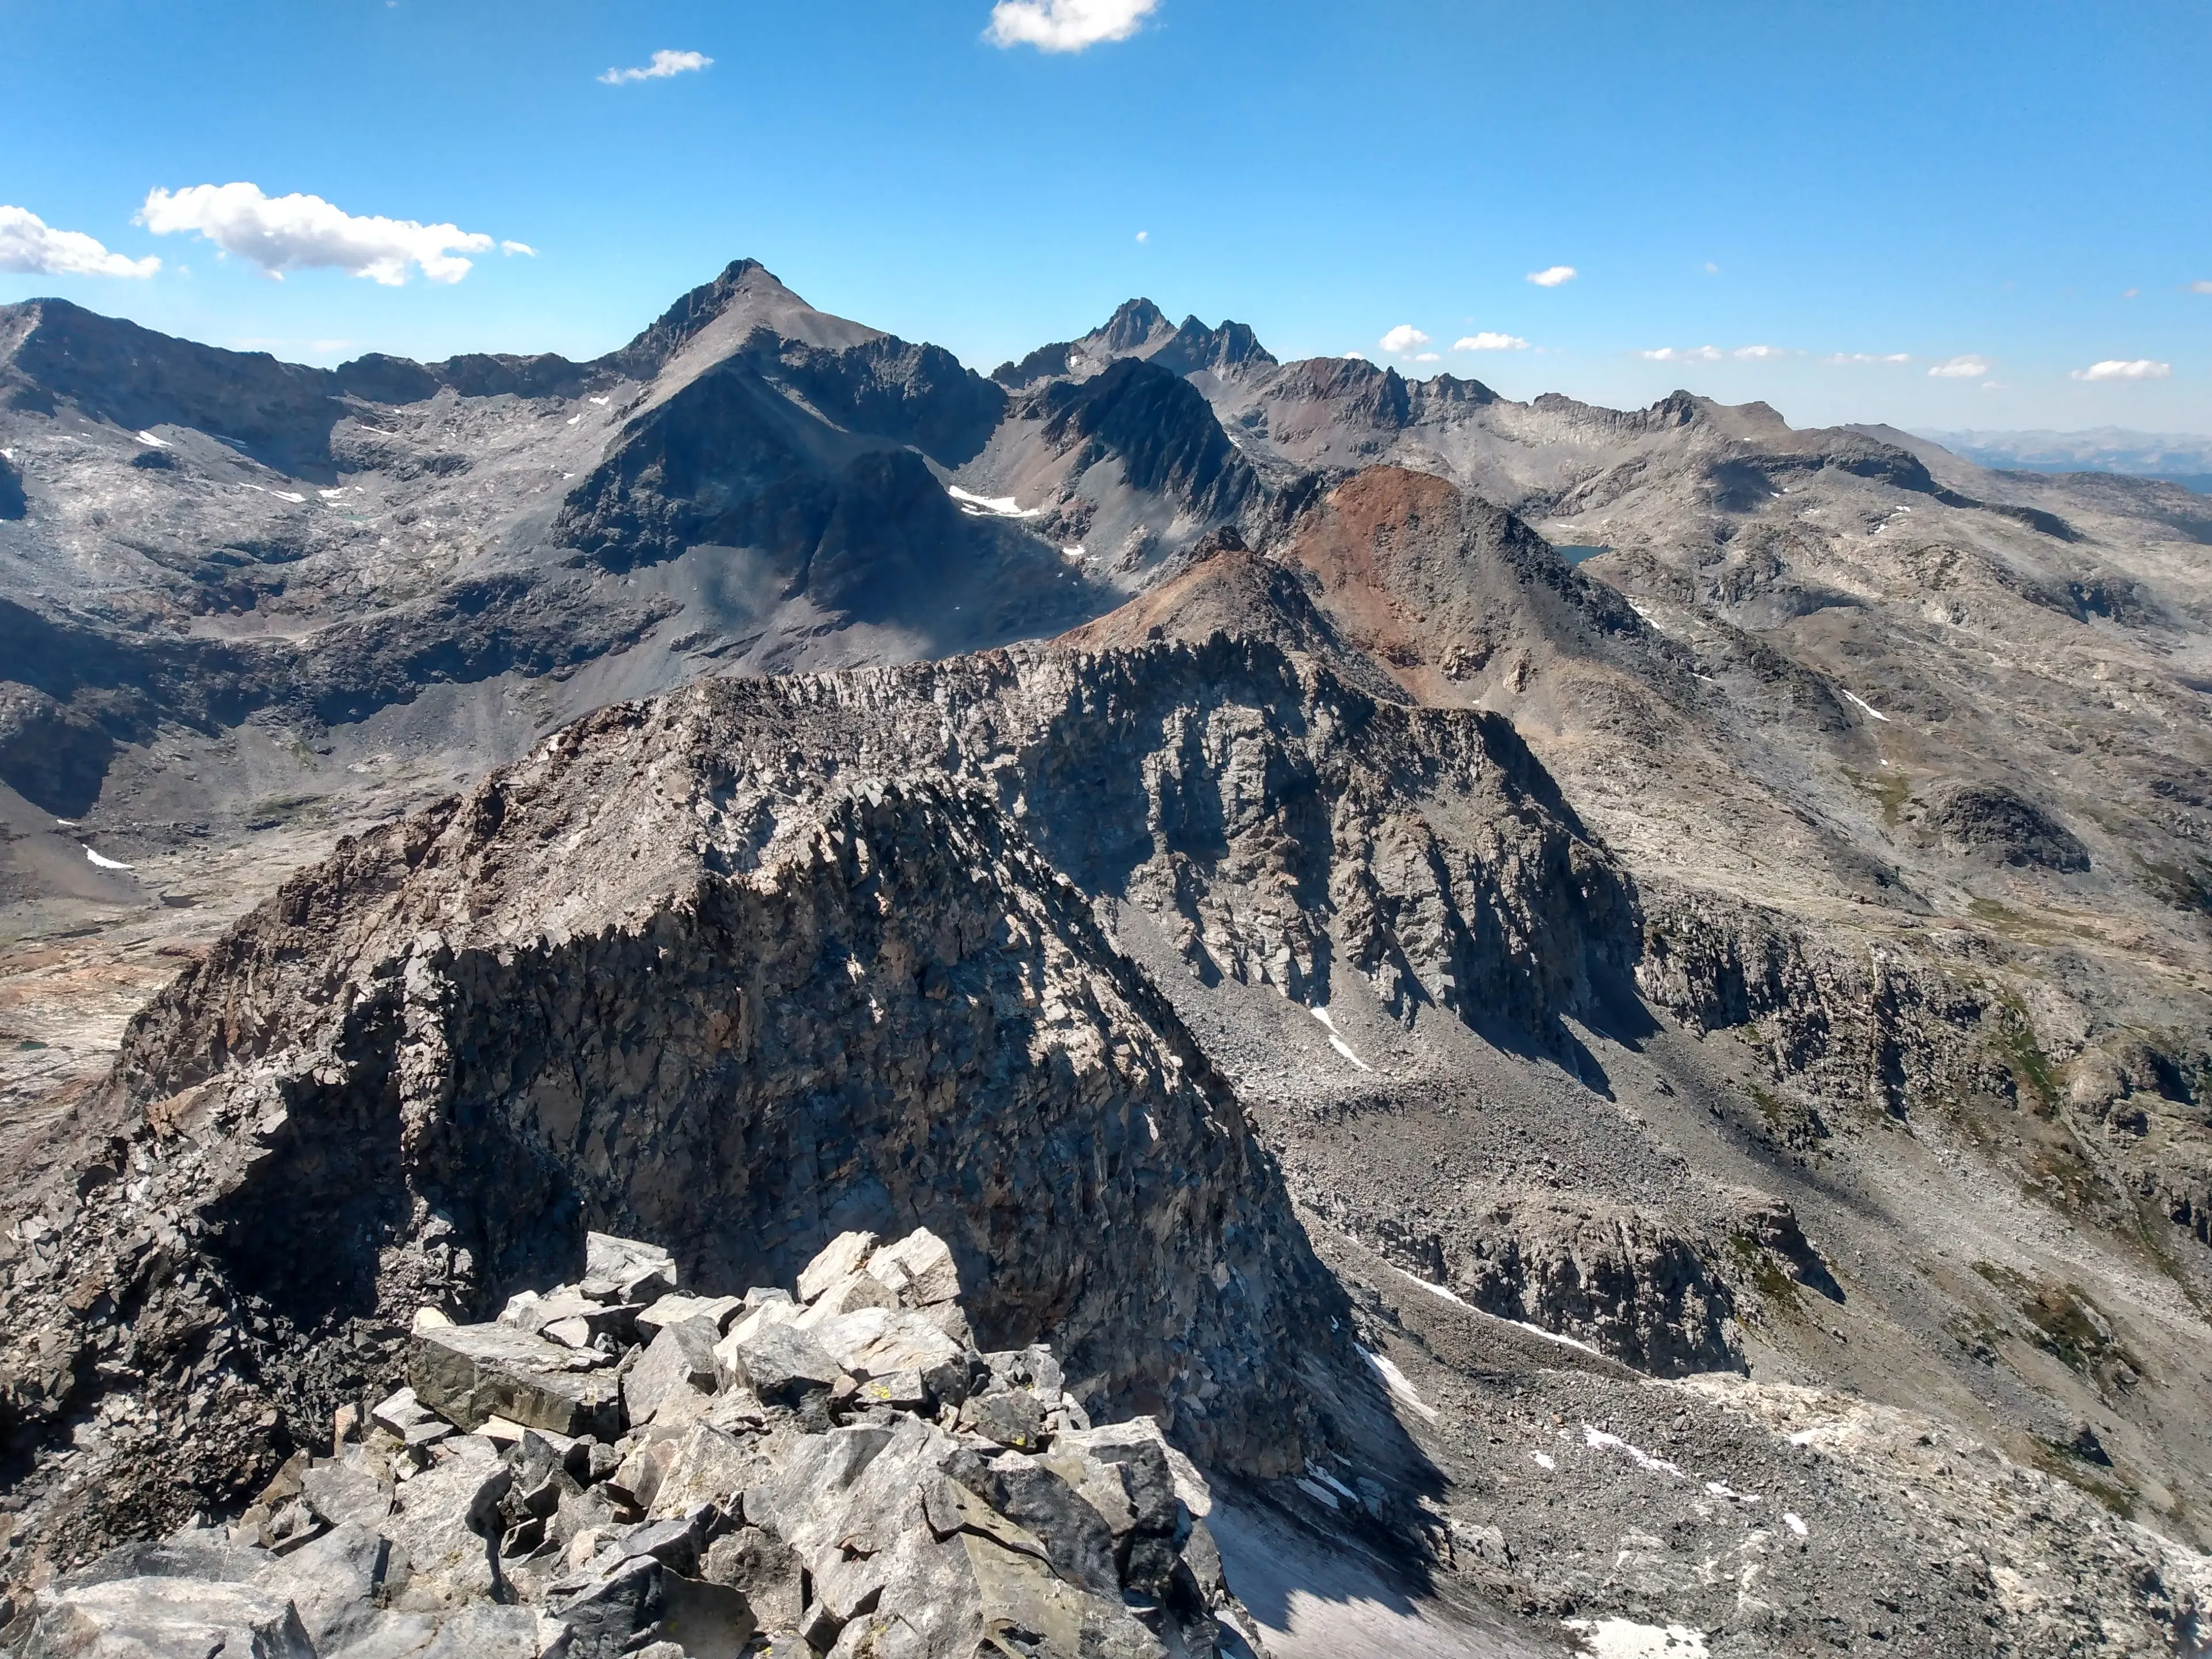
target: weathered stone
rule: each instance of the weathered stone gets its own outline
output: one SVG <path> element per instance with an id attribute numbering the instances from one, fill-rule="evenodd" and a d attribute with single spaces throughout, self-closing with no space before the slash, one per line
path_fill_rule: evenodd
<path id="1" fill-rule="evenodd" d="M 673 1293 L 664 1296 L 636 1314 L 635 1322 L 640 1340 L 649 1343 L 664 1328 L 696 1318 L 704 1318 L 714 1324 L 718 1341 L 745 1307 L 742 1298 L 728 1296 L 709 1297 Z"/>
<path id="2" fill-rule="evenodd" d="M 960 1424 L 1000 1445 L 1019 1450 L 1036 1449 L 1042 1442 L 1044 1412 L 1041 1401 L 1027 1389 L 1002 1389 L 970 1398 L 961 1409 Z"/>
<path id="3" fill-rule="evenodd" d="M 617 1536 L 617 1546 L 628 1555 L 650 1555 L 678 1572 L 690 1573 L 696 1569 L 700 1548 L 712 1510 L 702 1505 L 685 1516 L 642 1522 L 622 1530 Z"/>
<path id="4" fill-rule="evenodd" d="M 657 1246 L 597 1232 L 586 1232 L 586 1279 L 611 1281 L 623 1301 L 648 1303 L 678 1288 L 678 1272 L 668 1251 Z"/>
<path id="5" fill-rule="evenodd" d="M 896 1293 L 864 1269 L 847 1273 L 822 1290 L 797 1316 L 793 1322 L 799 1328 L 814 1328 L 825 1322 L 866 1309 L 895 1310 L 899 1304 Z"/>
<path id="6" fill-rule="evenodd" d="M 799 1273 L 797 1283 L 798 1300 L 810 1304 L 834 1285 L 862 1269 L 875 1244 L 875 1235 L 863 1231 L 848 1231 L 833 1239 Z"/>
<path id="7" fill-rule="evenodd" d="M 919 1228 L 898 1241 L 879 1248 L 868 1260 L 867 1271 L 901 1292 L 902 1303 L 912 1308 L 955 1303 L 962 1292 L 957 1265 L 945 1242 L 927 1228 Z"/>
<path id="8" fill-rule="evenodd" d="M 236 1654 L 258 1659 L 314 1659 L 314 1649 L 289 1596 L 258 1585 L 184 1578 L 143 1577 L 41 1590 L 21 1617 L 29 1624 L 21 1652 L 41 1659 L 152 1659 L 167 1656 Z"/>
<path id="9" fill-rule="evenodd" d="M 258 1583 L 290 1597 L 313 1650 L 319 1655 L 334 1655 L 379 1624 L 384 1616 L 380 1602 L 392 1562 L 392 1546 L 387 1540 L 365 1525 L 343 1522 L 281 1562 L 266 1565 L 255 1575 Z"/>
<path id="10" fill-rule="evenodd" d="M 607 1572 L 589 1577 L 581 1583 L 556 1584 L 548 1603 L 552 1614 L 568 1627 L 568 1659 L 617 1659 L 640 1644 L 636 1639 L 659 1622 L 663 1612 L 662 1564 L 648 1556 L 622 1559 Z"/>
<path id="11" fill-rule="evenodd" d="M 619 1430 L 619 1384 L 612 1376 L 578 1369 L 569 1351 L 507 1326 L 461 1326 L 419 1333 L 410 1338 L 409 1375 L 414 1391 L 422 1402 L 464 1428 L 473 1428 L 492 1415 L 502 1416 L 524 1425 L 573 1436 L 592 1433 L 611 1439 Z"/>
<path id="12" fill-rule="evenodd" d="M 827 1392 L 845 1373 L 811 1334 L 788 1324 L 767 1327 L 749 1338 L 734 1342 L 731 1353 L 732 1372 L 766 1404 L 793 1406 L 810 1392 Z"/>
<path id="13" fill-rule="evenodd" d="M 711 1318 L 696 1317 L 668 1325 L 660 1330 L 622 1380 L 624 1413 L 633 1426 L 651 1420 L 662 1404 L 673 1392 L 688 1388 L 706 1395 L 716 1387 L 717 1371 L 714 1349 L 720 1333 Z"/>
<path id="14" fill-rule="evenodd" d="M 1036 1461 L 1066 1481 L 1103 1520 L 1117 1542 L 1136 1529 L 1137 1515 L 1129 1497 L 1123 1469 L 1120 1464 L 1097 1457 L 1062 1434 L 1055 1437 L 1049 1449 L 1036 1455 Z"/>
<path id="15" fill-rule="evenodd" d="M 550 1337 L 573 1347 L 590 1347 L 603 1335 L 625 1344 L 635 1338 L 635 1322 L 645 1304 L 626 1299 L 606 1301 L 586 1297 L 577 1291 L 562 1291 L 532 1300 L 518 1309 L 513 1303 L 497 1322 Z M 581 1339 L 556 1329 L 565 1327 L 568 1334 L 580 1330 Z"/>
<path id="16" fill-rule="evenodd" d="M 661 1473 L 648 1510 L 656 1519 L 686 1511 L 702 1504 L 714 1504 L 733 1511 L 739 1507 L 741 1493 L 757 1468 L 753 1449 L 710 1424 L 693 1424 L 672 1443 L 674 1449 Z"/>
<path id="17" fill-rule="evenodd" d="M 1035 1459 L 1018 1452 L 1006 1452 L 992 1459 L 988 1465 L 988 1487 L 983 1494 L 994 1510 L 1042 1540 L 1053 1568 L 1069 1581 L 1099 1595 L 1118 1596 L 1120 1579 L 1115 1560 L 1115 1537 L 1103 1516 L 1064 1478 Z"/>
<path id="18" fill-rule="evenodd" d="M 815 1329 L 817 1339 L 842 1367 L 860 1380 L 902 1372 L 914 1372 L 922 1378 L 935 1398 L 956 1403 L 964 1397 L 968 1364 L 963 1352 L 935 1324 L 918 1313 L 868 1309 L 824 1322 Z"/>
<path id="19" fill-rule="evenodd" d="M 708 1547 L 702 1567 L 702 1577 L 728 1586 L 744 1594 L 763 1629 L 776 1630 L 795 1627 L 804 1611 L 805 1598 L 802 1563 L 797 1553 L 767 1528 L 748 1525 L 714 1540 Z"/>
<path id="20" fill-rule="evenodd" d="M 415 1389 L 410 1387 L 401 1389 L 371 1409 L 371 1421 L 388 1432 L 404 1440 L 411 1430 L 433 1419 L 434 1413 L 421 1402 Z"/>
<path id="21" fill-rule="evenodd" d="M 334 1525 L 354 1522 L 374 1528 L 391 1511 L 392 1488 L 364 1468 L 334 1461 L 309 1469 L 301 1477 L 301 1497 L 316 1515 Z"/>
<path id="22" fill-rule="evenodd" d="M 696 1580 L 670 1571 L 661 1576 L 662 1613 L 659 1633 L 686 1659 L 740 1659 L 761 1623 L 756 1610 L 741 1591 L 718 1583 Z"/>
<path id="23" fill-rule="evenodd" d="M 410 1573 L 401 1607 L 405 1610 L 425 1610 L 499 1598 L 504 1582 L 497 1561 L 496 1547 L 506 1528 L 498 1507 L 512 1484 L 511 1472 L 500 1464 L 458 1458 L 416 1474 L 397 1489 L 397 1512 L 381 1522 L 381 1530 L 404 1556 Z"/>

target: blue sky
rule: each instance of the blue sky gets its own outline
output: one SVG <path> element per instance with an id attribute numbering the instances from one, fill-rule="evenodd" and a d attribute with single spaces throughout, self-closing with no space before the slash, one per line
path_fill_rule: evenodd
<path id="1" fill-rule="evenodd" d="M 1087 329 L 1133 293 L 1181 314 L 1249 320 L 1280 356 L 1360 351 L 1414 373 L 1469 373 L 1518 398 L 1552 389 L 1610 404 L 1643 404 L 1680 385 L 1732 401 L 1763 397 L 1801 424 L 1857 418 L 1928 428 L 2115 425 L 2212 433 L 2212 14 L 2197 0 L 2055 3 L 1522 3 L 1032 0 L 1001 33 L 1120 33 L 1074 52 L 994 41 L 993 0 L 0 0 L 0 266 L 1 301 L 52 293 L 169 331 L 324 362 L 374 349 L 429 358 L 463 349 L 605 351 L 734 256 L 757 256 L 817 305 L 950 348 L 978 368 Z M 465 242 L 394 283 L 313 264 L 265 276 L 245 231 L 274 225 L 261 255 L 364 259 L 380 235 L 338 215 L 454 226 Z M 649 66 L 656 52 L 697 54 L 710 64 L 609 84 L 605 70 Z M 325 230 L 255 202 L 296 193 L 328 202 Z M 145 276 L 82 274 L 88 245 L 45 233 L 76 233 Z M 1528 344 L 1453 350 L 1484 334 Z M 191 191 L 239 183 L 252 200 Z"/>

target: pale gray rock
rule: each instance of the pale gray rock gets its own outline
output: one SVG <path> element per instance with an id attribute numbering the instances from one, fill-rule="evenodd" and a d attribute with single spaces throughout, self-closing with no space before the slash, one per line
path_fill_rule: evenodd
<path id="1" fill-rule="evenodd" d="M 874 1234 L 860 1231 L 849 1231 L 838 1235 L 801 1270 L 797 1280 L 797 1299 L 810 1304 L 834 1285 L 862 1269 L 876 1243 Z"/>
<path id="2" fill-rule="evenodd" d="M 694 1317 L 663 1326 L 621 1379 L 624 1413 L 633 1425 L 652 1421 L 665 1402 L 679 1390 L 690 1389 L 703 1395 L 714 1391 L 717 1377 L 715 1344 L 720 1333 L 711 1318 Z"/>
<path id="3" fill-rule="evenodd" d="M 255 1584 L 168 1577 L 135 1577 L 40 1592 L 21 1618 L 29 1623 L 20 1651 L 24 1659 L 172 1659 L 175 1656 L 250 1655 L 254 1659 L 316 1659 L 313 1647 L 289 1596 Z"/>
<path id="4" fill-rule="evenodd" d="M 846 1374 L 811 1334 L 792 1325 L 774 1325 L 736 1342 L 732 1356 L 732 1373 L 766 1404 L 794 1406 L 809 1393 L 826 1392 Z"/>

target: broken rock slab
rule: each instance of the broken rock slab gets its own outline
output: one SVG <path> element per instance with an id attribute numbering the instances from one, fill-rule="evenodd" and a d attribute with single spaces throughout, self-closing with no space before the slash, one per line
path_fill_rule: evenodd
<path id="1" fill-rule="evenodd" d="M 711 1319 L 694 1318 L 664 1327 L 621 1381 L 624 1408 L 629 1424 L 639 1426 L 653 1419 L 663 1405 L 687 1389 L 704 1396 L 714 1393 L 717 1381 L 715 1345 L 720 1334 Z"/>
<path id="2" fill-rule="evenodd" d="M 673 1259 L 664 1249 L 644 1243 L 596 1232 L 586 1232 L 586 1279 L 611 1284 L 622 1301 L 651 1302 L 678 1288 L 678 1273 Z"/>
<path id="3" fill-rule="evenodd" d="M 252 1583 L 167 1577 L 136 1577 L 40 1591 L 24 1616 L 33 1622 L 21 1652 L 44 1659 L 105 1659 L 143 1656 L 239 1654 L 259 1659 L 316 1659 L 315 1650 L 289 1596 Z"/>
<path id="4" fill-rule="evenodd" d="M 613 1375 L 596 1369 L 576 1352 L 514 1328 L 495 1324 L 452 1327 L 415 1333 L 410 1338 L 408 1378 L 418 1400 L 452 1423 L 471 1431 L 495 1415 L 522 1425 L 572 1437 L 592 1435 L 611 1442 L 620 1434 L 620 1384 Z"/>

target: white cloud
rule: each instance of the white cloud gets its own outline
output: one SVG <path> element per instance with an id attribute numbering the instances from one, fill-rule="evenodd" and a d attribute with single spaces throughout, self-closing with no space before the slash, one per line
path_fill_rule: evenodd
<path id="1" fill-rule="evenodd" d="M 1135 235 L 1135 240 L 1140 244 L 1147 242 L 1149 238 L 1149 232 L 1146 230 L 1139 230 Z"/>
<path id="2" fill-rule="evenodd" d="M 289 270 L 331 267 L 392 287 L 404 283 L 411 264 L 434 283 L 456 283 L 468 273 L 473 262 L 461 255 L 489 252 L 495 244 L 489 235 L 465 232 L 452 223 L 426 225 L 412 221 L 349 215 L 319 197 L 301 193 L 270 198 L 252 183 L 234 183 L 223 185 L 201 185 L 175 191 L 155 188 L 148 197 L 137 219 L 157 235 L 194 231 L 228 252 L 252 261 L 275 279 Z"/>
<path id="3" fill-rule="evenodd" d="M 1722 268 L 1716 263 L 1708 261 L 1704 264 L 1703 270 L 1707 274 L 1718 275 Z"/>
<path id="4" fill-rule="evenodd" d="M 37 215 L 20 207 L 0 205 L 0 272 L 23 274 L 81 275 L 149 278 L 160 267 L 161 260 L 154 256 L 137 260 L 112 252 L 88 234 L 51 228 Z"/>
<path id="5" fill-rule="evenodd" d="M 2203 295 L 2212 295 L 2212 280 L 2200 280 L 2188 284 L 2188 291 Z"/>
<path id="6" fill-rule="evenodd" d="M 1365 362 L 1370 361 L 1363 351 L 1353 350 L 1343 354 L 1343 359 L 1349 361 L 1358 361 Z"/>
<path id="7" fill-rule="evenodd" d="M 1574 279 L 1578 275 L 1575 267 L 1562 264 L 1550 267 L 1541 270 L 1528 273 L 1526 280 L 1534 284 L 1547 288 L 1555 288 Z"/>
<path id="8" fill-rule="evenodd" d="M 1720 361 L 1724 355 L 1718 348 L 1710 345 L 1686 349 L 1667 348 L 1641 350 L 1638 355 L 1648 360 L 1664 362 L 1709 362 Z"/>
<path id="9" fill-rule="evenodd" d="M 1739 359 L 1762 360 L 1778 358 L 1792 355 L 1787 349 L 1762 344 L 1754 344 L 1735 349 L 1731 355 Z"/>
<path id="10" fill-rule="evenodd" d="M 1025 44 L 1048 52 L 1074 52 L 1099 43 L 1127 39 L 1139 30 L 1143 19 L 1157 9 L 1158 0 L 999 0 L 993 6 L 987 38 L 1003 49 Z"/>
<path id="11" fill-rule="evenodd" d="M 596 78 L 604 84 L 617 85 L 671 77 L 683 73 L 702 71 L 715 60 L 696 51 L 654 51 L 648 65 L 624 69 L 611 67 Z"/>
<path id="12" fill-rule="evenodd" d="M 2085 381 L 2162 380 L 2170 378 L 2172 370 L 2170 363 L 2148 360 L 2104 360 L 2085 369 L 2071 371 L 2069 378 Z"/>
<path id="13" fill-rule="evenodd" d="M 1419 363 L 1432 363 L 1443 361 L 1441 355 L 1432 351 L 1425 351 L 1416 354 L 1411 361 Z"/>
<path id="14" fill-rule="evenodd" d="M 1431 337 L 1409 324 L 1402 324 L 1390 329 L 1379 342 L 1382 350 L 1395 355 L 1408 354 L 1431 343 Z"/>
<path id="15" fill-rule="evenodd" d="M 1978 356 L 1967 355 L 1953 357 L 1929 368 L 1928 372 L 1930 377 L 1953 379 L 1978 379 L 1985 376 L 1990 372 L 1987 361 Z"/>
<path id="16" fill-rule="evenodd" d="M 2121 297 L 2130 300 L 2140 296 L 2140 288 L 2132 287 L 2123 291 Z"/>
<path id="17" fill-rule="evenodd" d="M 1822 359 L 1823 362 L 1833 365 L 1860 364 L 1900 364 L 1911 361 L 1910 354 L 1903 353 L 1887 354 L 1838 353 Z"/>
<path id="18" fill-rule="evenodd" d="M 501 253 L 511 256 L 537 257 L 537 251 L 533 246 L 517 240 L 507 240 L 499 243 Z"/>
<path id="19" fill-rule="evenodd" d="M 1525 339 L 1505 333 L 1486 331 L 1462 337 L 1454 343 L 1452 349 L 1455 351 L 1516 350 L 1528 349 L 1529 343 Z"/>

